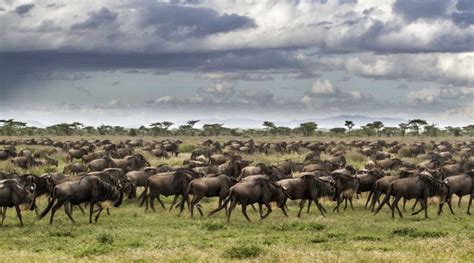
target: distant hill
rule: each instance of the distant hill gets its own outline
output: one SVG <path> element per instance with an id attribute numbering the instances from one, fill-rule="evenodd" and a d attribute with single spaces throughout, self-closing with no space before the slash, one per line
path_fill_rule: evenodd
<path id="1" fill-rule="evenodd" d="M 382 121 L 385 126 L 398 126 L 399 123 L 406 122 L 407 120 L 401 118 L 383 117 L 375 117 L 360 115 L 338 115 L 338 116 L 323 118 L 312 118 L 295 120 L 283 121 L 274 121 L 275 124 L 279 126 L 293 127 L 297 127 L 300 123 L 312 121 L 316 122 L 320 128 L 324 128 L 343 127 L 346 120 L 350 120 L 354 122 L 357 128 L 361 126 L 374 121 Z M 197 126 L 199 127 L 207 123 L 224 123 L 224 127 L 237 128 L 262 128 L 262 124 L 265 120 L 252 119 L 244 118 L 227 118 L 221 119 L 214 118 L 210 119 L 204 119 L 199 122 Z"/>

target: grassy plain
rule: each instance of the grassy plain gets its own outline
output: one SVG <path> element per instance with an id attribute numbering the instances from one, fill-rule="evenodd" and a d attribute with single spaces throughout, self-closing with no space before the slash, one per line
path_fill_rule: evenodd
<path id="1" fill-rule="evenodd" d="M 74 214 L 77 224 L 71 224 L 63 211 L 59 211 L 52 226 L 48 224 L 48 216 L 40 222 L 36 218 L 34 212 L 23 211 L 25 227 L 20 228 L 13 209 L 9 209 L 5 225 L 0 227 L 0 250 L 2 262 L 23 261 L 38 262 L 79 261 L 123 262 L 193 262 L 197 261 L 210 262 L 226 261 L 319 262 L 373 262 L 378 261 L 401 262 L 472 262 L 474 258 L 474 218 L 465 214 L 466 202 L 459 208 L 455 207 L 456 216 L 446 213 L 437 217 L 435 205 L 429 207 L 430 218 L 425 220 L 422 215 L 410 216 L 406 212 L 406 218 L 392 220 L 387 208 L 376 216 L 363 208 L 365 197 L 355 202 L 355 211 L 348 210 L 339 213 L 329 212 L 327 217 L 321 217 L 314 206 L 309 214 L 304 213 L 301 219 L 296 218 L 297 207 L 295 202 L 289 202 L 290 217 L 286 218 L 277 208 L 266 220 L 258 221 L 256 212 L 250 209 L 249 213 L 254 223 L 246 222 L 238 207 L 233 214 L 231 223 L 227 224 L 223 212 L 205 220 L 198 217 L 191 219 L 188 213 L 178 216 L 176 209 L 170 212 L 157 208 L 158 213 L 146 212 L 133 200 L 127 200 L 120 208 L 112 209 L 110 217 L 104 214 L 97 224 L 87 224 L 87 217 L 76 210 Z M 268 155 L 243 156 L 258 162 L 272 163 L 289 158 L 297 160 L 304 158 L 303 154 Z M 347 155 L 349 163 L 361 168 L 367 160 L 353 149 Z M 154 165 L 165 162 L 175 165 L 179 164 L 190 155 L 185 153 L 176 158 L 161 160 L 147 156 Z M 205 213 L 217 205 L 214 199 L 202 201 Z M 19 172 L 32 172 L 38 175 L 56 168 L 46 167 Z M 0 170 L 13 170 L 13 166 L 8 161 L 0 161 Z M 184 145 L 194 145 L 203 138 L 184 139 Z M 59 170 L 64 166 L 64 154 L 60 153 L 53 157 L 61 160 Z M 334 206 L 333 202 L 323 201 L 328 209 Z M 47 200 L 42 200 L 39 207 L 45 207 Z M 165 204 L 169 206 L 172 198 L 166 198 Z M 24 147 L 35 149 L 39 147 L 17 146 L 18 150 Z"/>

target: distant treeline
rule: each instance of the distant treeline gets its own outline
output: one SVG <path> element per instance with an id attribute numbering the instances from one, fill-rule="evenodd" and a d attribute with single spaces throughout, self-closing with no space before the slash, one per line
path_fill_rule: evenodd
<path id="1" fill-rule="evenodd" d="M 411 120 L 406 123 L 401 123 L 396 127 L 387 127 L 380 121 L 375 121 L 356 128 L 356 124 L 350 120 L 345 121 L 344 125 L 327 130 L 318 129 L 317 123 L 313 122 L 309 122 L 301 123 L 297 128 L 292 128 L 276 125 L 270 121 L 266 121 L 262 123 L 262 128 L 256 129 L 226 128 L 222 123 L 205 124 L 200 128 L 194 128 L 200 120 L 191 120 L 186 123 L 175 128 L 171 128 L 174 123 L 167 121 L 152 123 L 147 126 L 142 126 L 138 128 L 127 128 L 120 126 L 103 125 L 96 127 L 90 126 L 86 126 L 79 122 L 67 123 L 62 123 L 43 128 L 29 126 L 25 123 L 12 119 L 7 120 L 0 120 L 0 135 L 10 136 L 29 135 L 27 136 L 40 135 L 74 136 L 81 135 L 117 135 L 140 136 L 171 136 L 175 135 L 198 136 L 218 136 L 222 135 L 239 136 L 275 136 L 279 135 L 284 136 L 292 135 L 307 136 L 328 136 L 343 137 L 352 136 L 356 137 L 365 136 L 383 136 L 387 137 L 400 136 L 429 136 L 433 137 L 442 136 L 474 136 L 474 125 L 470 125 L 462 127 L 454 127 L 450 126 L 442 128 L 435 124 L 430 124 L 426 121 L 421 119 L 415 119 Z"/>

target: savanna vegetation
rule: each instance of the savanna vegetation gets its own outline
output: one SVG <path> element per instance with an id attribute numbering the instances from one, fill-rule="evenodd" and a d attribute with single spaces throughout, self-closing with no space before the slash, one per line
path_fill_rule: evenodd
<path id="1" fill-rule="evenodd" d="M 263 220 L 258 220 L 258 211 L 247 209 L 253 223 L 246 222 L 238 207 L 232 216 L 232 221 L 227 223 L 224 211 L 203 219 L 197 214 L 193 219 L 186 211 L 180 215 L 178 209 L 169 210 L 173 196 L 163 198 L 167 210 L 157 206 L 157 212 L 145 212 L 138 199 L 125 199 L 120 208 L 111 208 L 111 215 L 103 214 L 99 222 L 88 224 L 88 216 L 75 209 L 73 214 L 77 224 L 72 224 L 62 210 L 58 211 L 54 224 L 49 226 L 47 218 L 38 220 L 34 211 L 23 211 L 25 226 L 20 228 L 13 209 L 9 209 L 5 223 L 0 227 L 3 238 L 0 247 L 3 261 L 20 261 L 49 262 L 71 260 L 75 261 L 140 262 L 169 261 L 174 262 L 193 261 L 266 261 L 299 262 L 357 261 L 438 262 L 470 262 L 474 257 L 474 218 L 465 213 L 469 198 L 463 200 L 460 207 L 453 205 L 455 216 L 446 211 L 441 216 L 436 214 L 439 201 L 436 197 L 430 201 L 427 220 L 422 214 L 392 219 L 390 210 L 385 208 L 377 215 L 364 208 L 367 193 L 354 197 L 354 210 L 349 209 L 333 212 L 334 202 L 329 198 L 322 198 L 321 203 L 329 211 L 324 218 L 314 205 L 308 214 L 305 208 L 301 218 L 297 218 L 298 201 L 288 200 L 289 218 L 285 216 L 273 203 L 273 212 Z M 307 138 L 304 133 L 298 133 L 292 138 L 275 133 L 273 137 L 258 139 L 276 144 L 282 141 L 320 141 L 330 148 L 320 154 L 320 160 L 328 160 L 335 154 L 330 149 L 343 150 L 347 165 L 361 172 L 374 155 L 362 153 L 363 145 L 375 145 L 376 140 L 369 138 L 344 138 L 334 144 L 329 143 L 333 138 Z M 172 137 L 155 137 L 137 130 L 135 135 L 125 135 L 131 131 L 119 132 L 121 136 L 101 135 L 98 128 L 87 134 L 85 127 L 71 130 L 68 134 L 59 133 L 51 138 L 57 142 L 72 142 L 110 139 L 112 144 L 117 144 L 121 141 L 162 141 Z M 163 165 L 180 166 L 191 157 L 193 151 L 203 146 L 199 143 L 207 139 L 190 135 L 173 137 L 173 140 L 180 140 L 178 157 L 171 155 L 167 158 L 158 158 L 143 146 L 134 147 L 134 151 L 144 156 L 152 167 Z M 270 151 L 233 152 L 245 160 L 272 166 L 286 160 L 304 163 L 310 151 L 305 145 L 293 151 L 281 151 L 269 146 Z M 386 142 L 401 141 L 400 149 L 389 157 L 416 165 L 425 161 L 421 155 L 411 154 L 409 146 L 422 142 L 427 152 L 438 152 L 446 138 L 417 137 L 412 134 L 408 137 L 394 137 Z M 30 173 L 39 176 L 49 173 L 61 172 L 69 162 L 67 150 L 56 147 L 58 151 L 51 153 L 48 157 L 59 161 L 57 166 L 45 165 L 20 168 L 7 159 L 0 162 L 0 171 L 22 174 Z M 469 137 L 448 137 L 453 163 L 459 162 L 463 158 L 461 149 L 472 147 Z M 16 151 L 27 149 L 34 153 L 55 147 L 28 143 L 20 136 L 0 137 L 3 142 L 17 141 Z M 218 206 L 216 198 L 205 198 L 201 201 L 202 209 L 206 213 Z M 219 136 L 210 138 L 222 142 L 243 138 Z M 44 196 L 37 201 L 40 210 L 46 207 L 48 200 Z M 272 133 L 272 126 L 258 132 L 263 135 Z M 376 149 L 386 152 L 391 148 L 388 144 Z M 414 200 L 407 202 L 407 211 L 411 211 Z M 387 170 L 387 174 L 399 172 L 397 168 Z M 364 141 L 368 143 L 358 145 L 350 141 Z M 37 140 L 48 138 L 47 132 Z M 170 136 L 178 131 L 168 131 Z M 204 131 L 196 129 L 196 135 Z M 19 134 L 25 134 L 21 127 Z"/>

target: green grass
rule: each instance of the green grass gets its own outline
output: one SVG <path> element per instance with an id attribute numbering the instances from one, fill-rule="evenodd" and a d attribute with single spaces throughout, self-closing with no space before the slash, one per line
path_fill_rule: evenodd
<path id="1" fill-rule="evenodd" d="M 398 261 L 470 261 L 474 247 L 474 221 L 472 216 L 465 215 L 466 202 L 461 208 L 455 208 L 458 215 L 454 216 L 445 213 L 441 216 L 436 215 L 435 206 L 430 206 L 429 213 L 430 219 L 424 220 L 423 215 L 392 220 L 388 210 L 383 210 L 379 215 L 375 216 L 363 208 L 363 199 L 356 200 L 356 210 L 337 213 L 328 212 L 327 217 L 321 217 L 313 206 L 310 214 L 303 213 L 301 219 L 296 218 L 297 207 L 295 202 L 289 203 L 290 217 L 286 218 L 277 208 L 263 221 L 258 221 L 258 213 L 249 208 L 249 214 L 254 223 L 249 223 L 245 220 L 238 206 L 232 215 L 231 223 L 227 223 L 223 212 L 210 218 L 202 219 L 197 216 L 192 220 L 186 210 L 180 217 L 175 209 L 171 213 L 159 208 L 156 213 L 146 212 L 135 201 L 127 200 L 121 208 L 111 210 L 110 217 L 104 213 L 96 224 L 88 224 L 88 217 L 75 210 L 73 215 L 77 222 L 76 226 L 68 220 L 62 209 L 58 213 L 52 226 L 48 225 L 49 216 L 39 222 L 33 212 L 23 211 L 25 227 L 20 228 L 13 210 L 9 209 L 5 223 L 0 229 L 4 242 L 0 242 L 0 250 L 3 261 L 32 261 L 39 262 L 64 260 L 97 261 L 220 261 L 244 259 L 248 260 L 305 262 L 311 261 L 375 261 L 391 259 Z M 205 213 L 216 207 L 216 200 L 202 204 Z M 333 208 L 333 203 L 323 202 L 326 208 Z M 165 198 L 165 204 L 169 206 L 172 198 Z M 40 206 L 45 207 L 46 201 L 42 200 Z"/>
<path id="2" fill-rule="evenodd" d="M 467 197 L 460 208 L 454 207 L 456 217 L 446 213 L 436 216 L 436 205 L 429 205 L 429 219 L 425 220 L 423 213 L 411 217 L 407 211 L 405 219 L 392 219 L 386 207 L 376 216 L 364 209 L 364 199 L 355 200 L 355 211 L 348 210 L 338 213 L 329 212 L 325 217 L 321 216 L 314 205 L 308 215 L 305 211 L 300 219 L 296 218 L 298 202 L 288 201 L 290 217 L 286 218 L 278 208 L 273 207 L 273 213 L 263 221 L 259 221 L 258 213 L 251 208 L 247 210 L 254 223 L 247 223 L 238 206 L 232 215 L 231 223 L 227 223 L 223 212 L 202 220 L 197 212 L 192 220 L 186 210 L 180 217 L 176 210 L 169 212 L 157 207 L 157 213 L 145 213 L 134 200 L 126 200 L 120 209 L 112 208 L 110 216 L 103 212 L 97 224 L 88 224 L 88 217 L 75 210 L 73 215 L 78 224 L 72 224 L 61 209 L 57 212 L 54 224 L 48 225 L 49 215 L 40 222 L 32 211 L 23 211 L 25 227 L 20 228 L 14 210 L 9 208 L 4 226 L 0 226 L 1 237 L 0 250 L 2 261 L 55 262 L 60 261 L 155 262 L 236 261 L 329 262 L 379 261 L 416 262 L 422 261 L 435 262 L 455 261 L 460 262 L 472 261 L 474 248 L 474 217 L 465 214 Z M 244 155 L 245 159 L 272 164 L 285 159 L 303 161 L 305 152 L 300 154 Z M 143 153 L 153 166 L 163 163 L 178 165 L 191 154 L 187 150 L 177 158 L 173 157 L 165 160 L 152 157 L 149 153 Z M 65 153 L 59 152 L 53 157 L 60 160 L 59 167 L 41 167 L 28 170 L 16 169 L 19 173 L 30 172 L 40 175 L 49 169 L 63 171 Z M 349 149 L 346 156 L 348 163 L 358 168 L 362 167 L 368 159 L 354 149 Z M 208 199 L 201 201 L 205 215 L 218 205 L 216 199 Z M 12 171 L 16 168 L 8 161 L 0 161 L 0 170 Z M 187 149 L 206 138 L 193 138 L 182 145 Z M 322 204 L 331 211 L 335 204 L 323 199 Z M 163 198 L 168 209 L 172 198 Z M 46 200 L 40 200 L 39 205 L 42 209 L 46 206 Z M 35 150 L 41 147 L 31 146 Z"/>

